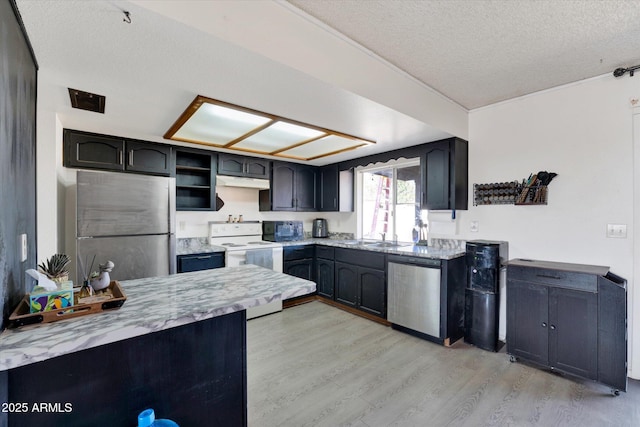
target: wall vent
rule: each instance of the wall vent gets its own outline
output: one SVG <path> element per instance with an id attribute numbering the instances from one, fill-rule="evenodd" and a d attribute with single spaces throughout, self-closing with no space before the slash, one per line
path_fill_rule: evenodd
<path id="1" fill-rule="evenodd" d="M 81 109 L 104 114 L 106 98 L 105 96 L 91 93 L 70 88 L 68 88 L 72 107 L 74 108 Z"/>

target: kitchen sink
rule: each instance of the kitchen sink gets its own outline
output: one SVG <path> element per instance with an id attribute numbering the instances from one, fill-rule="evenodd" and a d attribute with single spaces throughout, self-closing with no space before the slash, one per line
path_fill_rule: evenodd
<path id="1" fill-rule="evenodd" d="M 354 240 L 347 240 L 340 242 L 347 245 L 355 245 L 353 246 L 360 245 L 368 245 L 377 242 L 374 240 L 369 240 L 358 239 Z"/>

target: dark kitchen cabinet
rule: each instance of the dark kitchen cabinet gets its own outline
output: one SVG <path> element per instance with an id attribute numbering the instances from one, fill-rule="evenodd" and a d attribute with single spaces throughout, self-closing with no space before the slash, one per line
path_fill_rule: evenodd
<path id="1" fill-rule="evenodd" d="M 172 171 L 171 164 L 171 146 L 162 144 L 158 144 L 134 140 L 125 140 L 126 156 L 126 160 L 125 171 L 165 176 L 170 176 Z"/>
<path id="2" fill-rule="evenodd" d="M 353 307 L 358 307 L 358 267 L 353 265 L 340 262 L 335 262 L 335 300 L 343 304 Z"/>
<path id="3" fill-rule="evenodd" d="M 169 176 L 171 172 L 171 146 L 163 144 L 121 138 L 114 136 L 102 135 L 68 129 L 63 130 L 63 165 L 67 167 L 107 170 L 140 173 L 164 176 Z"/>
<path id="4" fill-rule="evenodd" d="M 425 152 L 421 159 L 422 174 L 424 182 L 424 189 L 422 199 L 422 208 L 432 210 L 466 210 L 468 206 L 468 146 L 466 141 L 456 138 L 448 139 L 427 144 Z"/>
<path id="5" fill-rule="evenodd" d="M 269 175 L 270 171 L 269 166 L 270 162 L 268 160 L 252 157 L 241 156 L 223 153 L 218 153 L 218 174 L 225 175 L 254 178 L 269 179 Z"/>
<path id="6" fill-rule="evenodd" d="M 382 318 L 386 318 L 386 276 L 385 255 L 377 252 L 335 248 L 335 259 L 340 261 L 335 261 L 335 297 L 336 301 Z"/>
<path id="7" fill-rule="evenodd" d="M 353 190 L 354 186 L 353 177 L 353 170 L 340 171 L 337 164 L 320 167 L 318 170 L 318 198 L 317 207 L 319 211 L 327 212 L 332 211 L 348 212 L 353 211 Z"/>
<path id="8" fill-rule="evenodd" d="M 331 299 L 334 299 L 335 291 L 334 292 L 335 273 L 334 248 L 318 245 L 316 248 L 316 258 L 315 262 L 316 268 L 316 282 L 318 295 Z"/>
<path id="9" fill-rule="evenodd" d="M 317 211 L 317 167 L 305 165 L 283 162 L 273 162 L 271 177 L 271 186 L 270 190 L 262 190 L 260 193 L 260 210 L 285 211 Z"/>
<path id="10" fill-rule="evenodd" d="M 313 281 L 314 273 L 313 267 L 314 265 L 314 245 L 298 245 L 294 246 L 285 246 L 283 249 L 283 273 Z"/>
<path id="11" fill-rule="evenodd" d="M 203 253 L 183 255 L 179 255 L 177 258 L 177 273 L 182 273 L 212 269 L 224 267 L 225 265 L 225 254 L 222 252 L 218 252 L 214 253 Z"/>
<path id="12" fill-rule="evenodd" d="M 217 158 L 216 154 L 209 151 L 185 148 L 177 148 L 174 150 L 175 160 L 176 194 L 176 209 L 182 211 L 200 211 L 205 210 L 216 211 L 216 207 L 215 178 L 216 174 Z"/>
<path id="13" fill-rule="evenodd" d="M 626 389 L 626 281 L 609 272 L 606 267 L 524 260 L 511 260 L 507 272 L 507 351 L 514 361 L 518 358 L 549 368 L 584 378 L 596 380 L 613 387 L 614 391 Z"/>

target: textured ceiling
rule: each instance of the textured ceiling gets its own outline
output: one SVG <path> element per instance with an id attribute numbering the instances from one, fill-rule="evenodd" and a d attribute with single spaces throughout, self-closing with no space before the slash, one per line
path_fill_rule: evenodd
<path id="1" fill-rule="evenodd" d="M 16 0 L 39 64 L 39 111 L 41 123 L 52 123 L 45 115 L 53 112 L 63 127 L 162 142 L 164 134 L 197 94 L 375 141 L 374 145 L 310 163 L 324 164 L 440 139 L 453 135 L 467 139 L 467 110 L 577 80 L 610 73 L 616 67 L 640 64 L 640 2 L 598 1 L 398 1 L 350 0 L 224 1 Z M 104 115 L 71 108 L 67 87 L 107 96 Z M 132 24 L 123 23 L 123 10 L 131 12 Z"/>
<path id="2" fill-rule="evenodd" d="M 610 72 L 617 67 L 637 65 L 640 61 L 640 1 L 554 0 L 473 0 L 401 0 L 287 0 L 292 4 L 363 46 L 466 108 L 470 109 Z"/>

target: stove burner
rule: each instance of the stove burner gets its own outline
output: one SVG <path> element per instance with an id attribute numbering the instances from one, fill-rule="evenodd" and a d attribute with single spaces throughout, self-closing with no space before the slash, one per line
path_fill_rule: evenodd
<path id="1" fill-rule="evenodd" d="M 270 245 L 273 243 L 262 241 L 254 241 L 252 242 L 248 242 L 248 244 L 257 245 Z"/>
<path id="2" fill-rule="evenodd" d="M 246 246 L 245 244 L 231 243 L 223 243 L 220 245 L 230 247 L 242 247 Z"/>

